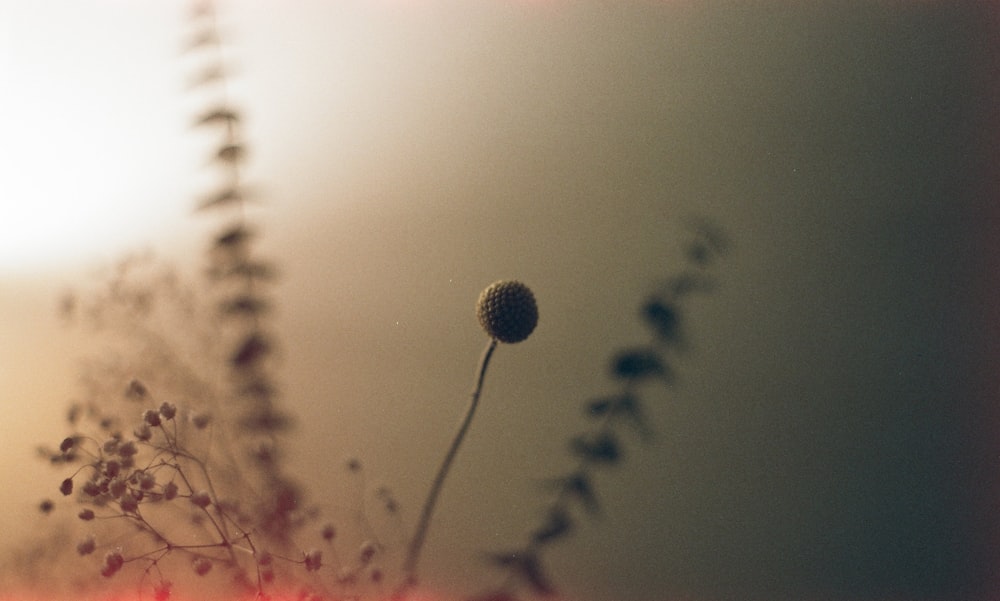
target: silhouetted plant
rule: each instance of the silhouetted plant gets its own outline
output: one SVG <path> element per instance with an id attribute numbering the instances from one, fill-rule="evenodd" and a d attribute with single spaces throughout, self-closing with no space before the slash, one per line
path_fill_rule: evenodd
<path id="1" fill-rule="evenodd" d="M 539 315 L 535 298 L 530 288 L 518 281 L 503 280 L 493 283 L 482 292 L 476 304 L 476 313 L 480 324 L 490 338 L 484 350 L 477 369 L 474 388 L 470 398 L 470 403 L 441 465 L 433 481 L 427 498 L 422 509 L 415 533 L 409 546 L 403 566 L 403 581 L 395 596 L 400 597 L 417 584 L 417 567 L 427 531 L 438 496 L 460 445 L 470 425 L 479 401 L 486 372 L 493 353 L 500 342 L 511 344 L 524 341 L 535 330 Z"/>
<path id="2" fill-rule="evenodd" d="M 545 486 L 553 496 L 542 513 L 543 519 L 527 536 L 525 543 L 518 548 L 489 554 L 489 561 L 506 575 L 501 585 L 473 598 L 469 601 L 515 601 L 524 593 L 545 597 L 552 596 L 556 590 L 543 565 L 542 554 L 547 547 L 570 536 L 581 518 L 598 515 L 600 507 L 595 490 L 598 470 L 619 464 L 624 456 L 623 430 L 631 430 L 643 441 L 650 441 L 653 430 L 647 419 L 639 387 L 654 380 L 669 386 L 673 380 L 672 359 L 683 350 L 682 305 L 692 293 L 711 291 L 715 285 L 707 269 L 728 250 L 728 242 L 723 232 L 708 222 L 694 225 L 694 235 L 686 250 L 689 266 L 669 279 L 642 304 L 640 316 L 652 334 L 652 340 L 642 345 L 619 350 L 610 358 L 609 373 L 618 390 L 612 394 L 587 400 L 581 409 L 594 425 L 589 430 L 573 435 L 568 442 L 568 450 L 575 459 L 575 466 L 565 473 L 549 479 Z"/>
<path id="3" fill-rule="evenodd" d="M 310 506 L 300 486 L 289 477 L 281 450 L 293 419 L 281 409 L 274 374 L 276 338 L 270 328 L 271 290 L 277 269 L 257 253 L 258 228 L 249 219 L 241 170 L 246 154 L 241 115 L 226 94 L 226 77 L 212 1 L 200 0 L 193 5 L 189 51 L 205 61 L 193 82 L 214 98 L 194 124 L 219 136 L 211 162 L 220 179 L 219 187 L 198 202 L 197 211 L 221 220 L 208 248 L 205 279 L 190 285 L 174 270 L 139 254 L 118 263 L 95 294 L 66 297 L 63 313 L 110 335 L 119 352 L 102 354 L 83 368 L 82 400 L 71 405 L 68 418 L 72 433 L 42 455 L 66 473 L 56 488 L 76 504 L 75 517 L 86 528 L 71 544 L 76 554 L 91 562 L 93 573 L 109 579 L 130 570 L 157 601 L 168 598 L 177 579 L 220 582 L 227 594 L 258 599 L 295 590 L 301 599 L 356 599 L 391 594 L 401 600 L 417 588 L 419 562 L 439 494 L 478 406 L 487 368 L 498 345 L 524 342 L 534 331 L 540 317 L 533 292 L 521 282 L 503 279 L 485 288 L 476 303 L 476 317 L 489 338 L 480 360 L 468 406 L 432 483 L 399 567 L 385 566 L 386 546 L 373 535 L 354 546 L 335 523 L 322 522 L 322 508 Z M 651 341 L 613 353 L 609 366 L 615 392 L 585 401 L 583 408 L 593 427 L 569 437 L 568 450 L 576 461 L 574 468 L 547 481 L 550 498 L 540 523 L 531 528 L 522 547 L 490 555 L 490 561 L 504 572 L 505 581 L 476 601 L 510 601 L 523 594 L 550 596 L 556 590 L 543 565 L 543 550 L 572 534 L 582 517 L 599 514 L 598 470 L 619 464 L 625 455 L 625 429 L 647 442 L 653 433 L 642 401 L 643 385 L 656 382 L 669 385 L 674 377 L 672 360 L 684 347 L 682 305 L 690 295 L 712 289 L 708 268 L 726 250 L 726 237 L 709 224 L 699 224 L 687 249 L 688 268 L 670 278 L 641 305 L 640 317 L 649 328 Z M 396 517 L 399 506 L 389 489 L 375 491 L 384 513 Z M 346 477 L 361 477 L 362 464 L 354 458 L 345 464 Z M 44 513 L 55 513 L 58 504 L 46 499 L 39 507 Z"/>

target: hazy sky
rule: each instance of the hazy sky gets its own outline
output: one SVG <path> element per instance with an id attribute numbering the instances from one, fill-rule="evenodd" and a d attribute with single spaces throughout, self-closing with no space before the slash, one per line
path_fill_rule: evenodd
<path id="1" fill-rule="evenodd" d="M 707 216 L 730 232 L 734 251 L 718 269 L 719 291 L 690 307 L 691 353 L 677 363 L 678 385 L 645 390 L 659 436 L 651 448 L 629 443 L 625 465 L 598 481 L 607 514 L 551 553 L 553 577 L 572 600 L 969 599 L 995 542 L 984 514 L 998 479 L 983 407 L 995 397 L 975 380 L 977 333 L 990 330 L 973 311 L 984 278 L 983 145 L 996 53 L 986 53 L 985 6 L 939 2 L 635 2 L 456 0 L 258 1 L 223 3 L 223 29 L 236 72 L 230 92 L 246 113 L 251 150 L 248 178 L 259 194 L 266 249 L 282 266 L 280 309 L 285 402 L 301 418 L 294 449 L 300 472 L 319 500 L 340 495 L 339 463 L 360 456 L 371 479 L 396 488 L 409 526 L 461 411 L 484 340 L 472 308 L 480 289 L 498 278 L 519 278 L 535 289 L 542 319 L 529 341 L 497 351 L 475 424 L 445 489 L 428 546 L 427 581 L 446 588 L 477 590 L 477 554 L 517 544 L 534 526 L 543 499 L 535 484 L 569 465 L 565 441 L 584 425 L 580 404 L 611 389 L 606 362 L 616 349 L 648 339 L 636 315 L 641 299 L 682 265 L 686 218 Z M 74 390 L 72 362 L 84 341 L 61 337 L 54 313 L 58 293 L 119 252 L 150 242 L 164 254 L 189 265 L 209 223 L 188 213 L 207 185 L 205 139 L 185 129 L 201 98 L 182 90 L 196 63 L 181 54 L 184 4 L 78 0 L 0 1 L 0 77 L 12 84 L 1 100 L 0 222 L 0 378 L 4 476 L 0 530 L 25 531 L 39 496 L 52 494 L 61 477 L 32 462 L 32 445 L 65 436 L 58 417 Z"/>

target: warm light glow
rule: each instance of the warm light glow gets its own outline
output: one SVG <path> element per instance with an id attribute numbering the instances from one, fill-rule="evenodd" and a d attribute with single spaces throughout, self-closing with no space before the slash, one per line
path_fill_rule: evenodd
<path id="1" fill-rule="evenodd" d="M 125 24 L 122 16 L 102 21 L 101 27 L 79 26 L 77 7 L 58 1 L 43 10 L 31 11 L 19 5 L 2 7 L 0 20 L 6 22 L 0 45 L 0 75 L 5 89 L 0 104 L 0 272 L 23 271 L 96 259 L 148 241 L 163 226 L 165 218 L 183 213 L 179 205 L 187 200 L 169 192 L 178 188 L 168 175 L 182 166 L 174 159 L 183 133 L 177 67 L 163 61 L 177 60 L 175 46 L 164 46 L 159 34 L 177 33 L 171 22 L 143 32 L 141 18 Z M 87 7 L 92 12 L 110 11 L 110 6 Z"/>

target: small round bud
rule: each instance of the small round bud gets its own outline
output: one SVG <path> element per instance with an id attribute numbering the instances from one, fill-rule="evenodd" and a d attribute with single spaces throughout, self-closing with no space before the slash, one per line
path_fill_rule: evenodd
<path id="1" fill-rule="evenodd" d="M 121 478 L 117 478 L 112 480 L 109 486 L 109 491 L 112 496 L 117 499 L 123 496 L 127 488 L 127 481 Z"/>
<path id="2" fill-rule="evenodd" d="M 79 555 L 88 555 L 94 552 L 96 548 L 96 541 L 93 535 L 89 535 L 77 544 L 76 549 Z"/>
<path id="3" fill-rule="evenodd" d="M 73 490 L 73 482 L 72 478 L 67 478 L 62 481 L 59 490 L 65 497 L 71 494 Z"/>
<path id="4" fill-rule="evenodd" d="M 487 287 L 480 295 L 476 307 L 477 318 L 480 324 L 490 337 L 505 343 L 516 343 L 525 340 L 535 329 L 538 319 L 538 311 L 534 295 L 527 286 L 517 281 L 507 280 L 496 282 Z"/>
<path id="5" fill-rule="evenodd" d="M 65 454 L 68 451 L 75 445 L 75 440 L 71 437 L 66 437 L 60 445 L 60 451 Z"/>
<path id="6" fill-rule="evenodd" d="M 101 571 L 102 576 L 106 577 L 110 577 L 120 570 L 124 563 L 124 558 L 120 552 L 114 551 L 106 554 Z"/>
<path id="7" fill-rule="evenodd" d="M 102 493 L 101 488 L 99 484 L 93 481 L 89 481 L 84 484 L 83 489 L 84 493 L 92 497 L 96 497 Z"/>
<path id="8" fill-rule="evenodd" d="M 105 453 L 112 454 L 117 453 L 121 440 L 114 437 L 107 440 L 103 443 L 102 447 Z"/>
<path id="9" fill-rule="evenodd" d="M 132 457 L 137 454 L 138 450 L 136 444 L 132 441 L 128 441 L 120 446 L 118 449 L 118 455 L 124 458 Z"/>
<path id="10" fill-rule="evenodd" d="M 159 414 L 164 418 L 162 419 L 170 420 L 174 418 L 176 414 L 176 406 L 168 402 L 163 402 L 159 409 Z"/>
<path id="11" fill-rule="evenodd" d="M 207 507 L 211 504 L 211 500 L 210 495 L 206 492 L 203 491 L 192 494 L 190 498 L 191 503 L 203 509 Z"/>
<path id="12" fill-rule="evenodd" d="M 144 384 L 140 381 L 136 379 L 132 379 L 129 383 L 126 389 L 125 394 L 126 398 L 133 400 L 138 400 L 143 398 L 147 395 L 148 391 Z"/>
<path id="13" fill-rule="evenodd" d="M 141 490 L 151 490 L 155 486 L 156 482 L 155 476 L 147 472 L 142 472 L 138 478 L 138 482 Z"/>
<path id="14" fill-rule="evenodd" d="M 152 427 L 158 427 L 161 423 L 161 417 L 159 413 L 155 410 L 149 409 L 144 412 L 143 415 L 144 422 L 148 425 Z"/>
<path id="15" fill-rule="evenodd" d="M 192 565 L 194 570 L 197 575 L 202 576 L 206 575 L 212 569 L 213 565 L 210 559 L 199 557 L 193 560 Z"/>
<path id="16" fill-rule="evenodd" d="M 304 555 L 304 563 L 307 571 L 317 571 L 322 565 L 322 551 L 318 550 L 312 550 Z"/>
<path id="17" fill-rule="evenodd" d="M 178 487 L 172 480 L 163 486 L 163 498 L 169 501 L 173 499 L 177 496 L 178 492 Z"/>
<path id="18" fill-rule="evenodd" d="M 206 428 L 210 424 L 211 420 L 211 415 L 207 413 L 196 413 L 191 416 L 191 421 L 196 428 L 200 430 Z"/>
<path id="19" fill-rule="evenodd" d="M 147 442 L 152 439 L 152 431 L 150 427 L 147 423 L 143 423 L 133 431 L 133 433 L 138 441 Z"/>
<path id="20" fill-rule="evenodd" d="M 126 513 L 135 513 L 138 509 L 139 499 L 131 494 L 124 494 L 119 502 L 122 511 Z"/>
<path id="21" fill-rule="evenodd" d="M 359 554 L 359 558 L 362 564 L 368 564 L 374 557 L 377 551 L 377 545 L 372 541 L 365 541 L 361 546 Z"/>
<path id="22" fill-rule="evenodd" d="M 78 516 L 81 520 L 85 521 L 89 521 L 95 519 L 95 514 L 93 510 L 89 509 L 84 509 L 79 512 Z"/>

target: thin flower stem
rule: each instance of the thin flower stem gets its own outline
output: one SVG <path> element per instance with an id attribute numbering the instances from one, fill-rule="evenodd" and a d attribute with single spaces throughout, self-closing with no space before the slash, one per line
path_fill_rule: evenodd
<path id="1" fill-rule="evenodd" d="M 471 422 L 479 400 L 488 364 L 497 344 L 497 339 L 491 339 L 484 350 L 478 366 L 475 386 L 470 398 L 468 408 L 432 483 L 431 488 L 423 506 L 417 528 L 409 547 L 403 567 L 404 579 L 397 596 L 401 597 L 405 591 L 416 584 L 416 569 L 436 502 L 452 463 Z"/>

